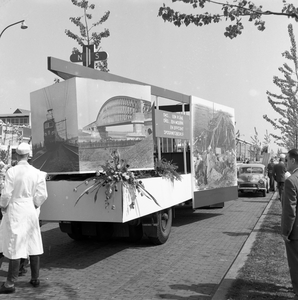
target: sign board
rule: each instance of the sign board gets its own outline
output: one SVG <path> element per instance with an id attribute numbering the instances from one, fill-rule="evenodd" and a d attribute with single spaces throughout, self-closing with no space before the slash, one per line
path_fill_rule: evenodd
<path id="1" fill-rule="evenodd" d="M 190 139 L 190 117 L 187 115 L 179 113 L 174 113 L 166 111 L 160 110 L 155 110 L 155 131 L 156 137 L 172 138 L 181 139 Z"/>
<path id="2" fill-rule="evenodd" d="M 101 51 L 97 52 L 91 53 L 91 60 L 93 61 L 97 61 L 106 60 L 108 57 L 108 53 L 104 51 Z M 72 54 L 70 57 L 70 61 L 73 62 L 81 62 L 85 61 L 87 56 L 86 53 L 78 53 L 76 54 Z"/>
<path id="3" fill-rule="evenodd" d="M 266 166 L 266 168 L 269 163 L 271 154 L 269 153 L 263 153 L 262 164 Z"/>

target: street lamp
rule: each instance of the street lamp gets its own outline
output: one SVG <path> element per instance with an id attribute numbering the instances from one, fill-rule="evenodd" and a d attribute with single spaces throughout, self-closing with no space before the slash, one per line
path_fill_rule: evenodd
<path id="1" fill-rule="evenodd" d="M 12 26 L 16 25 L 17 24 L 21 23 L 21 29 L 27 29 L 28 27 L 25 23 L 25 22 L 26 21 L 22 20 L 11 24 L 4 28 L 5 29 L 1 32 L 0 37 L 0 39 L 5 30 Z"/>

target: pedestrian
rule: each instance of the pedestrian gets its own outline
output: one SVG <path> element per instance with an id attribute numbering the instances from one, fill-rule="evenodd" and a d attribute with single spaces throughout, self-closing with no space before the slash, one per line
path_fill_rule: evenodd
<path id="1" fill-rule="evenodd" d="M 5 177 L 6 172 L 10 166 L 4 164 L 4 162 L 0 160 L 0 195 L 1 197 L 1 192 L 4 187 L 4 183 Z M 29 260 L 27 259 L 22 258 L 20 262 L 19 276 L 22 276 L 26 274 L 27 272 L 26 268 L 29 264 Z M 4 256 L 2 252 L 0 254 L 0 267 L 2 263 L 2 258 L 4 258 Z M 2 221 L 2 214 L 0 209 L 0 218 Z M 13 164 L 16 165 L 16 164 L 17 163 Z"/>
<path id="2" fill-rule="evenodd" d="M 7 294 L 15 292 L 15 283 L 18 277 L 21 258 L 25 258 L 29 256 L 30 260 L 31 277 L 30 284 L 34 287 L 40 286 L 39 275 L 40 256 L 43 252 L 43 247 L 39 223 L 39 214 L 38 209 L 47 198 L 47 193 L 45 177 L 45 173 L 40 171 L 29 164 L 28 159 L 30 151 L 30 145 L 26 143 L 21 143 L 16 149 L 18 164 L 7 171 L 4 186 L 0 200 L 0 206 L 2 210 L 3 216 L 0 228 L 0 250 L 9 260 L 8 274 L 6 281 L 0 288 L 0 294 Z"/>
<path id="3" fill-rule="evenodd" d="M 279 200 L 281 200 L 284 186 L 285 179 L 286 167 L 284 162 L 285 160 L 285 156 L 283 155 L 281 155 L 279 161 L 279 163 L 274 165 L 274 171 L 273 176 L 274 174 L 274 179 L 277 183 L 277 187 L 279 194 Z"/>
<path id="4" fill-rule="evenodd" d="M 275 159 L 271 158 L 269 164 L 267 166 L 267 171 L 269 179 L 270 185 L 269 183 L 270 189 L 271 191 L 275 191 L 275 187 L 274 172 L 274 160 Z"/>
<path id="5" fill-rule="evenodd" d="M 285 244 L 290 275 L 293 288 L 295 295 L 294 299 L 298 300 L 298 203 L 298 149 L 293 149 L 288 152 L 286 159 L 287 169 L 292 175 L 286 179 L 285 183 L 284 194 L 282 200 L 282 212 L 281 231 Z"/>

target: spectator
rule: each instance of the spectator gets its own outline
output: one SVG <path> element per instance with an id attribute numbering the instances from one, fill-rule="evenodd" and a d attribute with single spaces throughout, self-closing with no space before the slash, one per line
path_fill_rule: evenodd
<path id="1" fill-rule="evenodd" d="M 18 160 L 18 164 L 8 170 L 6 174 L 4 188 L 0 200 L 0 206 L 2 210 L 3 216 L 0 228 L 0 250 L 9 260 L 9 265 L 7 279 L 0 288 L 0 294 L 7 294 L 15 292 L 15 283 L 18 278 L 21 258 L 25 258 L 29 255 L 30 260 L 31 276 L 30 284 L 34 287 L 40 286 L 39 273 L 40 256 L 43 252 L 43 248 L 39 223 L 39 218 L 38 209 L 47 198 L 47 192 L 45 178 L 45 173 L 40 171 L 29 164 L 28 159 L 30 151 L 30 146 L 26 143 L 21 143 L 16 150 Z"/>
<path id="2" fill-rule="evenodd" d="M 274 164 L 275 166 L 273 158 L 271 158 L 269 163 L 267 167 L 268 176 L 270 181 L 270 189 L 271 191 L 275 191 L 275 187 L 274 172 Z"/>
<path id="3" fill-rule="evenodd" d="M 274 179 L 277 183 L 277 187 L 279 194 L 279 200 L 281 200 L 284 186 L 285 179 L 286 167 L 284 162 L 285 160 L 284 156 L 281 156 L 279 160 L 279 163 L 274 165 Z"/>
<path id="4" fill-rule="evenodd" d="M 286 251 L 290 274 L 292 284 L 295 295 L 294 299 L 298 300 L 298 207 L 297 203 L 298 199 L 298 149 L 293 149 L 288 152 L 287 157 L 287 169 L 292 175 L 286 179 L 285 184 L 284 194 L 282 200 L 282 218 L 281 225 L 282 235 L 285 242 Z"/>

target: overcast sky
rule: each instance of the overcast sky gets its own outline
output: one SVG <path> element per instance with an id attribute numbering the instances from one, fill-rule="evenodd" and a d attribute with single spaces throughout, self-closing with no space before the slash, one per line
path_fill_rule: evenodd
<path id="1" fill-rule="evenodd" d="M 189 95 L 192 95 L 230 107 L 235 108 L 236 130 L 240 130 L 241 138 L 250 141 L 256 127 L 262 141 L 267 128 L 269 133 L 275 133 L 271 125 L 262 118 L 265 113 L 274 118 L 278 116 L 267 101 L 266 90 L 279 94 L 278 88 L 273 84 L 273 76 L 282 76 L 278 69 L 285 61 L 281 54 L 290 48 L 290 41 L 287 29 L 289 22 L 293 23 L 295 32 L 297 32 L 298 24 L 285 17 L 271 16 L 265 17 L 267 29 L 263 32 L 258 31 L 254 26 L 243 19 L 245 28 L 242 35 L 232 40 L 224 36 L 224 28 L 229 24 L 225 23 L 201 27 L 191 26 L 178 28 L 169 23 L 164 23 L 162 19 L 157 17 L 159 7 L 164 3 L 183 12 L 192 10 L 190 6 L 182 3 L 174 4 L 169 0 L 90 0 L 97 8 L 92 11 L 93 21 L 99 20 L 105 11 L 110 10 L 110 16 L 101 29 L 109 28 L 111 36 L 102 40 L 102 50 L 109 53 L 109 65 L 110 73 L 134 79 Z M 13 23 L 25 19 L 28 26 L 27 30 L 21 30 L 19 25 L 8 28 L 3 34 L 0 40 L 0 96 L 1 106 L 0 113 L 11 113 L 17 108 L 30 109 L 30 92 L 51 85 L 57 76 L 47 70 L 47 57 L 51 56 L 68 61 L 73 47 L 79 47 L 76 42 L 65 35 L 65 28 L 78 33 L 77 27 L 69 21 L 69 17 L 76 17 L 82 15 L 82 10 L 73 5 L 70 0 L 0 0 L 0 30 Z M 260 0 L 255 2 L 263 5 L 266 10 L 281 10 L 283 0 Z M 278 148 L 272 143 L 273 149 Z"/>

